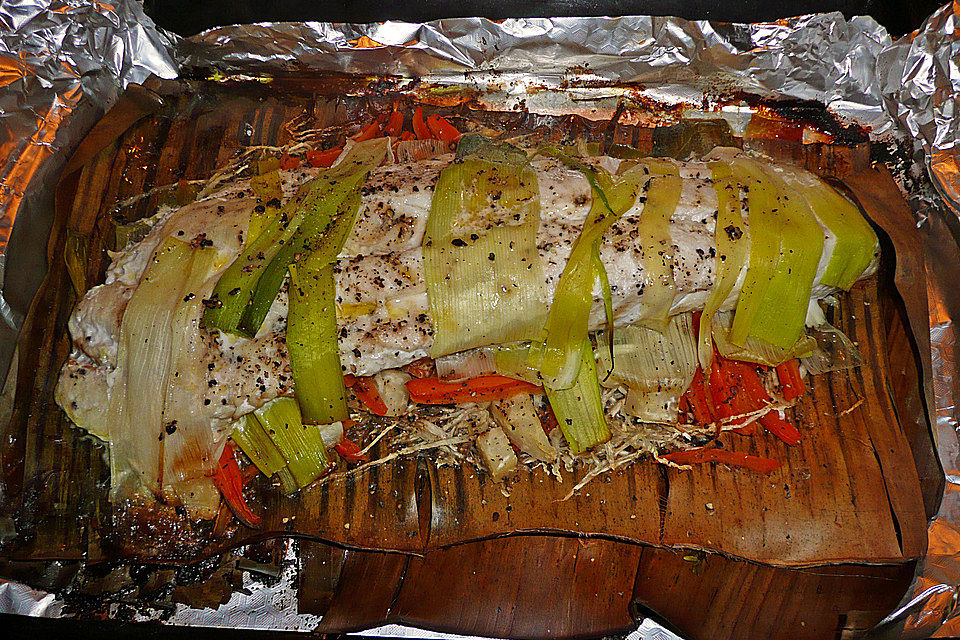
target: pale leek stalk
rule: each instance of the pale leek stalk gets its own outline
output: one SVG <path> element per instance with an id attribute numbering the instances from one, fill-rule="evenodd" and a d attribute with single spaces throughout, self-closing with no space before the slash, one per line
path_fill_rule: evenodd
<path id="1" fill-rule="evenodd" d="M 692 314 L 686 313 L 671 317 L 662 332 L 641 326 L 621 327 L 614 334 L 614 360 L 603 349 L 599 349 L 601 378 L 612 387 L 624 383 L 629 389 L 625 410 L 632 415 L 648 422 L 672 423 L 676 421 L 679 400 L 691 382 L 697 369 L 697 348 L 693 333 Z M 597 334 L 598 345 L 608 338 L 601 334 Z"/>
<path id="2" fill-rule="evenodd" d="M 163 424 L 164 399 L 170 370 L 171 350 L 173 342 L 172 327 L 176 308 L 189 275 L 194 252 L 185 242 L 169 238 L 154 253 L 137 288 L 126 307 L 121 321 L 117 359 L 119 376 L 111 392 L 106 431 L 110 440 L 111 496 L 127 490 L 136 492 L 141 486 L 155 492 L 159 491 L 164 431 Z"/>
<path id="3" fill-rule="evenodd" d="M 733 344 L 728 337 L 733 320 L 733 314 L 729 312 L 719 312 L 712 318 L 712 335 L 718 352 L 725 358 L 746 362 L 752 362 L 769 366 L 775 366 L 792 359 L 805 357 L 811 354 L 816 347 L 816 340 L 803 334 L 795 344 L 788 348 L 784 348 L 772 345 L 754 336 L 750 335 L 742 346 Z"/>
<path id="4" fill-rule="evenodd" d="M 740 158 L 733 162 L 736 171 L 742 173 L 749 188 L 751 247 L 750 262 L 728 339 L 735 345 L 743 346 L 750 334 L 776 347 L 791 348 L 801 337 L 808 303 L 824 243 L 824 231 L 804 201 L 799 198 L 789 198 L 786 183 L 754 161 Z"/>
<path id="5" fill-rule="evenodd" d="M 581 359 L 578 368 L 578 374 L 573 385 L 565 389 L 555 389 L 545 386 L 549 402 L 557 419 L 559 427 L 570 447 L 573 454 L 577 455 L 593 447 L 610 439 L 610 431 L 604 415 L 601 391 L 597 376 L 596 364 L 593 349 L 588 338 L 584 338 L 583 343 L 578 351 Z"/>
<path id="6" fill-rule="evenodd" d="M 717 161 L 709 164 L 714 187 L 717 198 L 718 212 L 715 235 L 716 253 L 714 286 L 701 314 L 698 337 L 698 360 L 703 371 L 710 371 L 713 356 L 712 319 L 730 294 L 747 262 L 750 249 L 750 237 L 741 213 L 740 184 L 733 176 L 727 163 Z"/>
<path id="7" fill-rule="evenodd" d="M 544 274 L 536 242 L 540 219 L 539 191 L 536 174 L 523 153 L 473 136 L 462 140 L 458 153 L 463 159 L 443 170 L 436 186 L 423 244 L 424 269 L 434 334 L 431 356 L 437 357 L 491 344 L 537 338 L 547 313 Z"/>

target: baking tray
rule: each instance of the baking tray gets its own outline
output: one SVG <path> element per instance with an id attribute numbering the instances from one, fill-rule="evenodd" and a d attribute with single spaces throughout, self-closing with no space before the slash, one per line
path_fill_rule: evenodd
<path id="1" fill-rule="evenodd" d="M 430 87 L 407 80 L 329 76 L 276 78 L 268 85 L 253 81 L 155 81 L 130 89 L 87 138 L 69 163 L 57 193 L 58 213 L 48 253 L 50 269 L 23 331 L 13 442 L 3 450 L 5 481 L 18 501 L 19 544 L 6 550 L 7 562 L 46 560 L 187 562 L 272 536 L 298 536 L 305 554 L 299 596 L 301 611 L 323 614 L 320 631 L 341 632 L 396 622 L 440 630 L 508 637 L 580 637 L 628 631 L 641 612 L 652 612 L 691 638 L 821 636 L 830 629 L 863 630 L 875 624 L 902 596 L 925 549 L 926 519 L 936 511 L 943 484 L 923 407 L 924 343 L 926 315 L 923 259 L 911 214 L 888 172 L 872 166 L 870 146 L 855 134 L 837 144 L 790 145 L 751 140 L 791 161 L 843 182 L 885 234 L 882 272 L 844 297 L 833 321 L 861 345 L 864 367 L 819 377 L 792 417 L 805 433 L 804 444 L 792 450 L 778 443 L 725 435 L 727 447 L 784 460 L 784 469 L 767 479 L 720 467 L 683 472 L 644 462 L 592 483 L 568 502 L 557 501 L 569 488 L 522 475 L 508 498 L 474 471 L 436 467 L 426 459 L 400 461 L 370 477 L 312 488 L 302 500 L 286 499 L 265 483 L 253 488 L 268 517 L 264 530 L 250 531 L 224 519 L 211 527 L 196 527 L 173 512 L 122 510 L 106 501 L 107 471 L 100 446 L 73 429 L 51 399 L 57 373 L 70 348 L 64 327 L 77 291 L 101 281 L 117 217 L 125 222 L 152 213 L 165 190 L 137 199 L 150 188 L 203 178 L 247 147 L 285 145 L 305 132 L 365 119 L 398 99 L 427 101 L 426 112 L 529 134 L 544 142 L 564 135 L 655 150 L 665 129 L 573 116 L 554 118 L 500 110 L 477 101 L 475 91 L 432 93 Z M 87 256 L 86 272 L 69 274 L 62 257 L 68 245 Z M 823 117 L 823 111 L 809 105 L 793 105 L 791 118 Z M 655 108 L 627 100 L 639 123 Z"/>

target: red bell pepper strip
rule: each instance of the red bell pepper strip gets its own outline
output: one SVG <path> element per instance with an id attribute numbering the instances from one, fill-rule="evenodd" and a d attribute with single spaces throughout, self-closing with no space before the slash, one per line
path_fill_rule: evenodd
<path id="1" fill-rule="evenodd" d="M 424 357 L 404 366 L 402 370 L 416 378 L 426 378 L 436 376 L 435 362 L 432 358 Z"/>
<path id="2" fill-rule="evenodd" d="M 213 479 L 215 484 L 233 513 L 243 524 L 251 528 L 259 528 L 262 524 L 262 518 L 253 512 L 247 504 L 243 495 L 244 482 L 231 443 L 227 442 L 219 460 L 216 473 Z"/>
<path id="3" fill-rule="evenodd" d="M 383 129 L 383 133 L 386 135 L 395 137 L 400 135 L 402 131 L 404 118 L 402 112 L 401 112 L 395 108 Z"/>
<path id="4" fill-rule="evenodd" d="M 424 121 L 423 117 L 422 108 L 418 106 L 414 112 L 413 121 L 413 128 L 417 138 L 422 140 L 426 139 L 430 139 L 432 135 Z"/>
<path id="5" fill-rule="evenodd" d="M 389 412 L 388 408 L 382 399 L 377 389 L 376 384 L 372 377 L 357 377 L 353 386 L 354 392 L 359 400 L 374 414 L 380 416 L 385 416 Z"/>
<path id="6" fill-rule="evenodd" d="M 368 455 L 361 453 L 362 449 L 350 439 L 343 437 L 339 443 L 334 448 L 340 456 L 349 462 L 362 462 L 368 460 Z"/>
<path id="7" fill-rule="evenodd" d="M 287 154 L 283 154 L 279 160 L 281 170 L 289 170 L 296 169 L 300 163 L 300 159 L 296 157 Z"/>
<path id="8" fill-rule="evenodd" d="M 775 460 L 716 448 L 700 449 L 672 452 L 660 457 L 664 459 L 679 465 L 689 465 L 707 462 L 717 462 L 733 467 L 742 467 L 763 475 L 767 475 L 781 466 L 780 462 Z"/>
<path id="9" fill-rule="evenodd" d="M 437 115 L 432 115 L 427 118 L 427 124 L 434 137 L 447 143 L 456 142 L 461 136 L 460 132 L 445 119 Z"/>
<path id="10" fill-rule="evenodd" d="M 792 424 L 781 417 L 777 411 L 771 411 L 759 417 L 759 422 L 764 428 L 789 446 L 795 446 L 799 444 L 802 438 L 800 431 Z"/>
<path id="11" fill-rule="evenodd" d="M 357 377 L 352 374 L 344 374 L 343 378 L 344 380 L 344 385 L 347 389 L 351 387 L 356 383 Z"/>
<path id="12" fill-rule="evenodd" d="M 737 374 L 731 362 L 723 359 L 715 351 L 711 371 L 709 385 L 710 399 L 714 410 L 713 414 L 718 421 L 746 414 L 759 408 L 747 400 L 746 394 L 742 393 Z M 754 426 L 750 423 L 735 430 L 743 434 L 753 434 Z M 739 418 L 730 422 L 730 424 L 740 424 L 747 418 Z"/>
<path id="13" fill-rule="evenodd" d="M 714 421 L 713 410 L 707 390 L 707 382 L 702 370 L 698 367 L 690 386 L 681 399 L 686 403 L 686 407 L 693 415 L 695 423 L 704 426 L 709 424 Z"/>
<path id="14" fill-rule="evenodd" d="M 442 381 L 438 378 L 413 379 L 407 382 L 407 387 L 413 401 L 423 404 L 449 404 L 496 400 L 512 397 L 523 393 L 536 394 L 544 392 L 541 387 L 527 382 L 499 375 L 487 375 L 461 382 L 451 383 Z"/>
<path id="15" fill-rule="evenodd" d="M 789 402 L 797 398 L 803 394 L 805 387 L 804 383 L 800 375 L 799 366 L 799 361 L 795 358 L 777 366 L 776 371 L 784 400 Z"/>
<path id="16" fill-rule="evenodd" d="M 771 402 L 770 397 L 759 378 L 754 365 L 719 358 L 715 355 L 714 370 L 719 370 L 718 380 L 721 390 L 720 399 L 725 401 L 717 405 L 719 411 L 725 417 L 741 415 L 762 409 Z M 779 416 L 777 412 L 771 410 L 757 419 L 764 428 L 790 446 L 796 446 L 801 441 L 801 434 L 797 428 Z M 753 433 L 752 423 L 736 430 L 741 433 Z M 729 395 L 725 389 L 729 388 Z M 713 376 L 710 383 L 713 385 Z"/>
<path id="17" fill-rule="evenodd" d="M 360 142 L 372 139 L 378 137 L 381 132 L 381 123 L 384 116 L 380 116 L 373 122 L 365 127 L 358 133 L 351 137 L 356 142 Z"/>
<path id="18" fill-rule="evenodd" d="M 408 131 L 403 131 L 400 136 L 400 140 L 402 141 L 406 141 L 416 139 L 416 137 L 412 132 Z"/>
<path id="19" fill-rule="evenodd" d="M 325 150 L 313 150 L 306 153 L 308 163 L 312 166 L 317 168 L 326 167 L 330 167 L 337 159 L 343 151 L 343 146 Z"/>

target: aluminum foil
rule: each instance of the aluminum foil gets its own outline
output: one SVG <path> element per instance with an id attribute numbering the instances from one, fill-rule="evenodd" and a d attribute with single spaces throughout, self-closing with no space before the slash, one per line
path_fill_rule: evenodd
<path id="1" fill-rule="evenodd" d="M 417 25 L 390 21 L 381 24 L 275 23 L 221 27 L 180 42 L 157 32 L 136 1 L 118 0 L 110 4 L 78 1 L 23 0 L 0 4 L 0 147 L 6 159 L 0 167 L 0 253 L 7 252 L 7 273 L 36 272 L 16 250 L 17 234 L 41 248 L 51 215 L 39 195 L 50 192 L 69 149 L 122 88 L 152 74 L 174 78 L 180 65 L 194 74 L 212 73 L 253 76 L 320 71 L 423 78 L 434 83 L 471 83 L 504 101 L 546 111 L 568 110 L 585 101 L 616 97 L 626 83 L 630 91 L 665 105 L 699 105 L 743 91 L 761 96 L 820 101 L 841 117 L 869 127 L 875 140 L 910 135 L 928 162 L 932 182 L 954 212 L 960 213 L 960 166 L 956 142 L 960 137 L 955 101 L 960 92 L 956 5 L 948 5 L 931 17 L 920 31 L 895 42 L 869 17 L 846 19 L 838 13 L 818 14 L 765 24 L 718 24 L 649 17 L 489 20 L 467 17 Z M 954 318 L 960 305 L 954 284 L 960 279 L 959 221 L 934 194 L 918 193 L 915 200 L 930 259 L 930 322 L 935 377 L 937 446 L 949 481 L 941 512 L 929 529 L 929 559 L 905 603 L 876 632 L 903 629 L 911 637 L 960 631 L 956 605 L 960 575 L 960 449 L 957 439 L 957 339 Z M 290 612 L 296 597 L 292 579 L 269 589 L 237 594 L 216 612 L 180 609 L 174 620 L 193 624 L 246 626 L 255 612 L 258 626 L 308 628 L 314 622 Z M 0 584 L 0 604 L 50 613 L 58 610 L 45 594 Z M 19 306 L 0 298 L 0 315 L 13 327 L 34 292 L 18 282 Z M 632 638 L 675 637 L 646 620 Z M 391 627 L 377 631 L 392 635 L 429 635 Z M 13 342 L 0 330 L 0 354 Z M 527 93 L 529 85 L 564 90 Z"/>
<path id="2" fill-rule="evenodd" d="M 644 96 L 667 104 L 695 103 L 741 91 L 768 97 L 784 97 L 822 102 L 842 117 L 855 120 L 880 135 L 894 131 L 894 121 L 886 112 L 875 74 L 876 58 L 891 41 L 885 29 L 869 17 L 856 17 L 848 21 L 839 13 L 826 13 L 761 24 L 724 24 L 665 17 L 636 16 L 611 18 L 545 18 L 511 19 L 495 22 L 482 18 L 457 18 L 422 24 L 388 21 L 380 24 L 354 25 L 319 23 L 266 23 L 215 28 L 178 44 L 177 53 L 186 68 L 210 68 L 226 74 L 267 75 L 279 72 L 330 71 L 368 75 L 385 74 L 426 79 L 432 82 L 467 82 L 510 87 L 530 102 L 525 86 L 563 87 L 578 96 L 583 86 L 610 82 L 634 84 Z"/>
<path id="3" fill-rule="evenodd" d="M 17 332 L 45 270 L 46 240 L 53 217 L 53 195 L 60 170 L 76 145 L 128 84 L 141 82 L 152 74 L 171 79 L 177 75 L 177 66 L 169 51 L 170 40 L 160 34 L 135 0 L 113 0 L 109 3 L 85 0 L 8 0 L 0 4 L 0 256 L 16 263 L 17 269 L 8 268 L 0 303 L 0 380 L 6 375 Z M 24 218 L 14 227 L 21 211 Z"/>

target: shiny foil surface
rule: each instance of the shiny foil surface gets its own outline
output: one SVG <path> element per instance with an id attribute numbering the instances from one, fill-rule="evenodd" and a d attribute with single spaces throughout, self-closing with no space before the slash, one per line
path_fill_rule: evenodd
<path id="1" fill-rule="evenodd" d="M 19 208 L 32 189 L 54 186 L 56 176 L 42 177 L 45 162 L 83 135 L 85 131 L 67 133 L 70 116 L 81 100 L 86 99 L 106 108 L 128 83 L 140 83 L 152 74 L 167 78 L 176 77 L 177 67 L 168 50 L 169 41 L 156 30 L 139 2 L 124 0 L 109 2 L 66 2 L 58 0 L 12 0 L 0 4 L 0 163 L 0 253 L 5 249 Z"/>
<path id="2" fill-rule="evenodd" d="M 626 90 L 664 106 L 686 105 L 700 109 L 723 102 L 725 116 L 750 118 L 750 108 L 729 100 L 742 92 L 766 97 L 817 100 L 845 120 L 867 127 L 876 141 L 912 139 L 933 186 L 911 194 L 927 253 L 935 405 L 934 430 L 948 486 L 940 512 L 929 528 L 929 557 L 902 607 L 883 623 L 877 633 L 915 637 L 960 635 L 960 614 L 956 605 L 960 575 L 960 449 L 957 438 L 958 359 L 955 317 L 960 311 L 960 253 L 956 240 L 960 235 L 960 119 L 956 113 L 960 91 L 959 4 L 948 4 L 933 15 L 919 31 L 894 42 L 880 25 L 867 16 L 847 20 L 839 13 L 809 15 L 765 24 L 718 24 L 652 17 L 523 19 L 494 22 L 479 18 L 461 18 L 418 24 L 390 21 L 378 24 L 269 23 L 220 27 L 183 41 L 157 32 L 137 2 L 21 0 L 0 4 L 0 251 L 5 252 L 14 222 L 36 235 L 44 228 L 23 222 L 39 210 L 25 206 L 32 195 L 51 190 L 71 147 L 93 122 L 75 115 L 85 101 L 103 111 L 127 84 L 140 82 L 152 74 L 171 79 L 183 70 L 200 77 L 238 76 L 261 77 L 275 74 L 321 71 L 420 78 L 436 84 L 472 83 L 491 101 L 548 113 L 583 109 L 584 103 L 614 100 Z M 255 612 L 260 627 L 309 629 L 316 622 L 295 614 L 295 580 L 285 578 L 269 589 L 237 594 L 217 611 L 179 609 L 172 622 L 218 626 L 242 626 Z M 2 610 L 57 616 L 59 609 L 43 593 L 0 584 Z M 675 636 L 646 620 L 634 638 L 666 638 Z M 526 92 L 531 85 L 557 91 Z M 429 635 L 401 629 L 396 635 Z"/>

